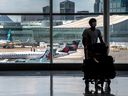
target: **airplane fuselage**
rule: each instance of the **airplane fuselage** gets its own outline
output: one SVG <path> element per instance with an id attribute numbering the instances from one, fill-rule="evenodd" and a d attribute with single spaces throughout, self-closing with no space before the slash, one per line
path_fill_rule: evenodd
<path id="1" fill-rule="evenodd" d="M 41 54 L 44 54 L 44 51 L 42 52 L 6 52 L 0 53 L 0 58 L 3 59 L 7 58 L 8 59 L 18 59 L 25 58 L 23 59 L 32 58 L 37 58 L 43 55 Z"/>

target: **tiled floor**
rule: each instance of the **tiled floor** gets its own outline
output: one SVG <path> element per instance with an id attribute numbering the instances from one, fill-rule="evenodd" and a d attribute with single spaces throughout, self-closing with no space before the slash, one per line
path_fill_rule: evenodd
<path id="1" fill-rule="evenodd" d="M 118 72 L 118 73 L 115 79 L 112 79 L 111 88 L 111 94 L 107 95 L 105 94 L 93 95 L 84 95 L 84 87 L 85 87 L 83 79 L 82 81 L 83 75 L 83 73 L 78 71 L 66 72 L 55 72 L 37 71 L 29 71 L 21 72 L 13 71 L 15 72 L 9 71 L 7 72 L 0 72 L 0 96 L 128 96 L 128 72 Z M 91 85 L 91 88 L 93 88 L 93 85 Z"/>

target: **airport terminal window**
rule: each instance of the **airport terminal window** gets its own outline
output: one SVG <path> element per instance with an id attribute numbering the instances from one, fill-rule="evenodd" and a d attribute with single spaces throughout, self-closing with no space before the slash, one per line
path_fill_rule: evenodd
<path id="1" fill-rule="evenodd" d="M 53 0 L 53 13 L 101 13 L 104 11 L 102 10 L 103 4 L 103 0 L 79 0 L 81 1 L 77 0 Z"/>
<path id="2" fill-rule="evenodd" d="M 128 16 L 127 12 L 128 12 L 127 0 L 110 0 L 110 14 L 114 13 L 115 13 L 117 14 L 111 15 L 110 15 L 110 19 L 109 32 L 110 52 L 110 56 L 111 54 L 114 58 L 116 64 L 121 64 L 119 63 L 127 64 L 128 60 L 127 59 L 128 55 L 127 57 L 128 51 L 127 52 L 128 48 L 128 38 L 127 40 L 128 34 Z M 118 15 L 123 12 L 124 12 L 122 15 Z M 115 3 L 118 6 L 114 6 Z M 117 11 L 118 13 L 116 13 Z"/>
<path id="3" fill-rule="evenodd" d="M 20 58 L 23 57 L 23 54 L 18 55 L 14 56 L 16 51 L 21 51 L 24 53 L 23 51 L 32 51 L 37 52 L 39 51 L 42 57 L 41 51 L 45 52 L 44 51 L 50 47 L 50 43 L 51 37 L 50 32 L 52 32 L 53 32 L 53 63 L 63 63 L 63 60 L 65 61 L 65 60 L 62 55 L 68 55 L 66 58 L 67 61 L 65 62 L 64 63 L 82 63 L 84 58 L 82 42 L 81 43 L 83 29 L 87 27 L 87 26 L 89 18 L 94 17 L 96 17 L 100 26 L 99 26 L 103 34 L 103 16 L 99 15 L 100 14 L 94 15 L 90 15 L 90 13 L 103 13 L 103 0 L 93 0 L 87 1 L 89 0 L 83 0 L 79 3 L 78 0 L 52 0 L 53 2 L 53 13 L 51 14 L 53 18 L 52 27 L 53 27 L 52 31 L 50 29 L 50 15 L 49 13 L 51 12 L 50 7 L 50 0 L 28 0 L 25 1 L 21 0 L 16 0 L 18 1 L 13 0 L 10 2 L 7 0 L 2 0 L 0 1 L 1 7 L 0 12 L 3 13 L 13 13 L 17 15 L 13 16 L 15 15 L 1 15 L 0 18 L 2 20 L 1 25 L 0 34 L 5 34 L 3 35 L 5 36 L 1 35 L 1 40 L 5 41 L 5 45 L 1 44 L 1 52 L 5 53 L 2 53 L 1 62 L 13 62 L 15 63 L 22 62 L 24 63 L 29 62 L 30 64 L 29 60 L 32 60 L 32 62 L 36 63 L 40 60 L 36 61 L 32 58 L 27 59 L 27 60 L 23 58 L 24 59 Z M 80 49 L 77 51 L 76 49 L 71 50 L 71 53 L 70 52 L 66 53 L 58 53 L 58 50 L 61 50 L 65 45 L 66 44 L 70 44 L 67 46 L 72 46 Z M 49 64 L 49 58 L 52 56 L 48 54 L 45 59 Z M 76 53 L 78 52 L 79 56 L 73 56 L 74 61 L 70 60 L 73 57 L 69 55 L 78 54 Z M 71 44 L 75 42 L 74 41 L 80 42 L 78 46 Z M 10 57 L 7 52 L 12 52 L 11 55 L 12 59 L 10 61 Z M 64 15 L 60 14 L 62 13 L 71 13 L 71 15 L 68 14 Z M 64 25 L 68 25 L 66 24 L 71 24 L 68 28 Z M 30 53 L 31 54 L 39 55 L 40 54 Z M 19 6 L 13 6 L 17 4 L 19 4 Z M 7 38 L 10 42 L 6 42 Z M 16 60 L 12 60 L 13 58 L 17 58 Z M 45 64 L 45 61 L 40 62 Z M 79 23 L 83 23 L 81 22 L 85 23 L 79 25 Z M 57 13 L 60 15 L 55 15 Z M 79 15 L 74 15 L 77 13 Z M 57 46 L 57 50 L 55 49 Z M 18 48 L 18 50 L 14 49 Z M 75 23 L 76 25 L 73 24 Z"/>
<path id="4" fill-rule="evenodd" d="M 88 23 L 89 19 L 92 18 L 96 18 L 97 20 L 97 28 L 101 30 L 103 36 L 103 15 L 68 15 L 68 16 L 66 15 L 54 15 L 53 18 L 54 25 L 53 26 L 53 49 L 57 51 L 56 52 L 54 56 L 53 57 L 53 63 L 71 63 L 73 64 L 78 63 L 82 63 L 84 58 L 84 51 L 82 43 L 82 34 L 84 29 L 90 27 Z M 70 17 L 74 17 L 76 19 L 72 20 L 63 20 L 60 18 L 67 18 L 69 16 L 70 19 Z M 56 25 L 54 24 L 58 22 L 62 22 L 58 25 Z M 58 20 L 55 19 L 58 18 Z"/>
<path id="5" fill-rule="evenodd" d="M 120 12 L 128 12 L 128 1 L 126 0 L 110 0 L 110 12 L 115 12 L 113 13 Z"/>
<path id="6" fill-rule="evenodd" d="M 0 11 L 2 13 L 15 13 L 15 15 L 1 15 L 0 18 L 0 32 L 1 46 L 0 50 L 3 57 L 1 57 L 1 62 L 5 62 L 8 61 L 9 57 L 7 57 L 7 52 L 13 52 L 12 57 L 15 57 L 14 54 L 16 46 L 19 49 L 15 51 L 19 51 L 43 51 L 50 48 L 50 43 L 51 37 L 50 32 L 53 32 L 52 39 L 53 37 L 53 63 L 82 63 L 83 61 L 84 55 L 82 41 L 81 43 L 83 29 L 88 27 L 88 22 L 90 18 L 95 17 L 97 20 L 97 26 L 101 31 L 103 34 L 103 16 L 101 15 L 103 12 L 103 0 L 82 0 L 82 2 L 77 2 L 79 1 L 77 0 L 52 0 L 53 2 L 53 10 L 52 17 L 53 23 L 51 28 L 50 25 L 50 7 L 49 0 L 42 0 L 38 1 L 32 0 L 28 4 L 27 0 L 23 3 L 22 0 L 12 0 L 11 3 L 5 3 L 9 0 L 1 0 L 0 2 L 1 6 Z M 120 57 L 122 53 L 116 51 L 122 50 L 120 51 L 122 52 L 126 51 L 127 47 L 127 32 L 128 28 L 127 23 L 127 15 L 123 16 L 123 15 L 116 16 L 119 14 L 116 15 L 111 15 L 110 18 L 110 54 L 112 54 L 116 60 L 116 63 L 126 63 L 127 59 L 125 58 L 119 59 L 114 55 L 119 54 L 119 58 Z M 120 12 L 127 12 L 127 6 L 123 7 L 122 7 L 121 3 L 127 1 L 125 0 L 118 0 L 118 2 L 116 2 L 112 0 L 110 0 L 110 12 L 116 12 L 120 10 L 123 10 Z M 78 47 L 78 49 L 75 53 L 73 47 L 70 54 L 70 52 L 66 53 L 61 52 L 63 49 L 65 45 L 72 46 L 73 42 L 78 40 L 79 44 L 76 48 Z M 112 48 L 113 44 L 118 44 L 116 43 L 123 44 L 118 48 Z M 12 5 L 17 4 L 20 3 L 21 5 L 17 6 L 17 8 L 12 7 Z M 48 64 L 50 62 L 48 58 L 52 57 L 49 54 L 46 56 L 48 60 Z M 33 4 L 39 6 L 32 10 Z M 26 60 L 20 58 L 21 63 L 22 62 L 26 62 Z M 7 42 L 6 43 L 7 39 L 14 42 Z M 122 43 L 119 41 L 121 40 L 125 41 Z M 112 5 L 119 5 L 115 7 Z M 29 4 L 29 8 L 26 6 Z M 20 54 L 21 57 L 24 54 Z M 25 13 L 29 14 L 30 15 L 26 15 Z M 19 7 L 23 5 L 22 8 Z M 69 60 L 72 58 L 74 60 Z M 66 14 L 66 13 L 70 13 L 71 14 Z M 52 31 L 49 29 L 52 28 Z M 36 62 L 35 61 L 33 60 L 35 64 Z M 39 5 L 36 3 L 40 3 Z M 86 8 L 85 4 L 87 4 Z M 21 46 L 21 50 L 19 50 L 20 48 Z M 5 52 L 4 54 L 1 52 Z M 11 61 L 13 61 L 12 58 Z M 31 14 L 28 13 L 33 13 Z M 120 18 L 118 19 L 115 18 Z"/>
<path id="7" fill-rule="evenodd" d="M 0 0 L 0 7 L 1 5 L 0 9 L 0 13 L 47 13 L 45 12 L 49 13 L 47 12 L 49 11 L 45 10 L 47 5 L 48 7 L 49 5 L 49 0 L 10 0 L 12 1 L 8 0 Z"/>
<path id="8" fill-rule="evenodd" d="M 128 36 L 128 15 L 111 15 L 110 18 L 110 55 L 112 55 L 114 57 L 115 61 L 115 63 L 125 63 L 125 65 L 128 61 L 128 55 L 127 57 L 128 53 L 128 38 L 127 40 Z"/>
<path id="9" fill-rule="evenodd" d="M 48 46 L 50 43 L 50 37 L 49 20 L 48 15 L 10 15 L 1 15 L 0 18 L 0 62 L 3 63 L 41 63 L 49 63 L 50 61 L 50 47 Z M 45 18 L 46 16 L 47 18 L 47 19 Z"/>
<path id="10" fill-rule="evenodd" d="M 53 47 L 54 51 L 55 49 L 57 50 L 55 56 L 53 53 L 53 63 L 70 63 L 74 64 L 77 63 L 81 63 L 83 62 L 84 54 L 82 42 L 81 43 L 82 37 L 82 33 L 85 28 L 89 27 L 88 22 L 91 17 L 95 17 L 98 19 L 98 23 L 102 24 L 102 25 L 98 27 L 101 29 L 102 33 L 103 33 L 103 17 L 98 14 L 99 15 L 90 15 L 90 13 L 103 13 L 103 0 L 89 0 L 91 1 L 85 0 L 81 0 L 81 2 L 80 2 L 77 0 L 53 0 L 53 13 L 57 13 L 60 15 L 53 15 Z M 72 15 L 70 15 L 66 13 L 74 14 Z M 79 15 L 75 15 L 76 12 Z M 56 49 L 57 45 L 59 47 Z M 62 15 L 62 14 L 66 14 L 67 15 Z M 73 43 L 75 42 L 76 44 Z"/>

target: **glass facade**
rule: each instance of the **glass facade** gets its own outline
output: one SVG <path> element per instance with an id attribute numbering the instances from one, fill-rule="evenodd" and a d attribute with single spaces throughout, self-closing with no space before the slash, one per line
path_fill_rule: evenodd
<path id="1" fill-rule="evenodd" d="M 1 25 L 0 32 L 0 53 L 0 62 L 9 63 L 49 63 L 50 61 L 50 47 L 48 46 L 46 46 L 50 44 L 50 35 L 49 20 L 45 20 L 45 22 L 42 20 L 44 19 L 40 20 L 38 19 L 43 18 L 44 15 L 36 16 L 38 15 L 26 15 L 18 16 L 14 15 L 16 16 L 10 15 L 1 15 L 1 20 L 0 27 Z M 26 19 L 21 19 L 21 21 L 13 21 L 12 18 L 18 19 L 21 18 L 21 17 Z M 48 49 L 49 53 L 47 51 Z M 47 17 L 49 17 L 48 15 Z"/>
<path id="2" fill-rule="evenodd" d="M 81 19 L 75 20 L 65 20 L 67 21 L 62 20 L 58 21 L 63 23 L 62 24 L 57 26 L 54 26 L 53 29 L 53 46 L 57 46 L 55 45 L 58 44 L 58 48 L 56 52 L 56 54 L 53 59 L 53 62 L 56 63 L 73 63 L 71 64 L 78 63 L 82 63 L 84 58 L 84 48 L 82 44 L 82 34 L 85 28 L 88 28 L 89 26 L 88 22 L 90 18 L 95 17 L 97 20 L 97 28 L 101 30 L 103 36 L 103 17 L 102 15 L 92 16 L 94 15 L 89 15 Z M 73 42 L 78 42 L 78 44 L 74 44 Z M 76 16 L 75 14 L 74 18 Z M 77 16 L 81 17 L 78 15 L 77 15 Z"/>
<path id="3" fill-rule="evenodd" d="M 48 0 L 43 0 L 43 1 L 33 1 L 33 0 L 29 3 L 26 1 L 26 3 L 21 3 L 21 1 L 17 1 L 17 4 L 21 3 L 21 5 L 20 4 L 19 7 L 14 9 L 9 9 L 9 6 L 11 6 L 14 5 L 16 3 L 15 0 L 11 1 L 8 6 L 2 6 L 0 12 L 6 13 L 6 15 L 2 15 L 0 16 L 0 62 L 9 63 L 50 63 L 72 63 L 73 64 L 75 63 L 82 63 L 84 58 L 84 48 L 83 48 L 82 41 L 82 33 L 85 28 L 88 28 L 89 26 L 88 22 L 90 18 L 96 18 L 97 21 L 97 28 L 101 30 L 102 35 L 104 36 L 104 24 L 103 24 L 103 15 L 101 15 L 103 11 L 103 1 L 102 0 L 90 0 L 90 2 L 83 0 L 81 2 L 79 2 L 77 0 L 53 0 L 53 10 L 50 10 L 50 2 Z M 118 16 L 118 14 L 117 15 L 110 15 L 110 39 L 109 40 L 110 41 L 110 55 L 114 56 L 115 59 L 118 59 L 116 60 L 116 63 L 127 63 L 127 61 L 123 58 L 119 61 L 119 59 L 115 55 L 112 55 L 116 53 L 113 53 L 113 41 L 114 43 L 116 42 L 116 44 L 125 44 L 126 47 L 127 47 L 127 23 L 128 18 L 127 15 L 124 16 L 123 15 Z M 126 0 L 119 0 L 116 2 L 116 0 L 110 0 L 110 12 L 123 12 L 124 9 L 126 13 L 126 10 L 127 4 L 125 5 L 124 2 L 126 2 Z M 36 12 L 35 9 L 31 10 L 30 9 L 20 9 L 21 11 L 16 11 L 19 10 L 18 8 L 20 8 L 21 5 L 24 5 L 24 8 L 27 8 L 26 5 L 30 4 L 31 6 L 34 4 L 36 5 L 38 5 L 37 3 L 42 3 L 42 5 L 41 6 L 39 5 L 42 11 L 40 11 L 38 9 L 36 9 Z M 52 50 L 53 50 L 53 53 L 51 57 L 50 47 L 51 47 L 51 40 L 52 40 Z M 83 3 L 87 3 L 87 6 L 83 6 Z M 4 5 L 7 3 L 0 1 Z M 51 14 L 51 17 L 51 18 L 49 13 L 53 11 L 53 13 Z M 7 15 L 11 13 L 15 15 Z M 53 58 L 53 62 L 50 63 L 50 59 L 52 61 Z M 120 48 L 121 51 L 123 48 Z M 2 7 L 4 10 L 2 10 Z M 121 45 L 121 46 L 124 46 L 124 45 Z M 121 54 L 121 53 L 118 53 L 118 54 Z M 89 4 L 91 4 L 90 6 Z M 91 14 L 92 12 L 93 14 Z M 116 50 L 118 50 L 118 48 Z M 10 1 L 7 1 L 10 2 Z M 127 49 L 127 48 L 124 48 Z M 67 48 L 68 47 L 68 49 Z"/>
<path id="4" fill-rule="evenodd" d="M 110 12 L 115 12 L 113 13 L 118 12 L 128 12 L 128 1 L 126 0 L 109 0 L 110 4 Z M 102 12 L 103 10 L 103 1 L 101 0 L 99 3 L 99 7 L 98 6 L 97 11 L 99 9 L 99 12 Z"/>
<path id="5" fill-rule="evenodd" d="M 100 0 L 95 0 L 97 1 L 93 0 L 89 0 L 91 1 L 85 0 L 80 0 L 82 1 L 74 0 L 53 0 L 53 12 L 56 13 L 76 13 L 80 12 L 91 13 L 100 13 L 98 12 L 97 12 L 93 9 L 99 8 L 99 2 Z M 101 0 L 102 1 L 104 0 Z"/>
<path id="6" fill-rule="evenodd" d="M 115 59 L 115 63 L 126 63 L 128 62 L 127 58 L 128 50 L 128 38 L 127 40 L 128 34 L 128 16 L 126 15 L 113 15 L 111 16 L 110 17 L 110 55 L 112 55 Z"/>

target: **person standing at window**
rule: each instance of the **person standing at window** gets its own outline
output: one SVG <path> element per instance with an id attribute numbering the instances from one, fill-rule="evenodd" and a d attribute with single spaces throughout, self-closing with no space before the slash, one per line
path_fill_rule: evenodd
<path id="1" fill-rule="evenodd" d="M 103 41 L 102 36 L 100 30 L 96 28 L 97 22 L 95 18 L 91 18 L 89 21 L 90 28 L 88 28 L 83 31 L 82 38 L 82 42 L 84 46 L 84 49 L 85 59 L 90 58 L 92 54 L 91 51 L 91 46 L 96 43 L 97 43 L 99 37 L 100 42 L 103 43 L 105 42 Z"/>

